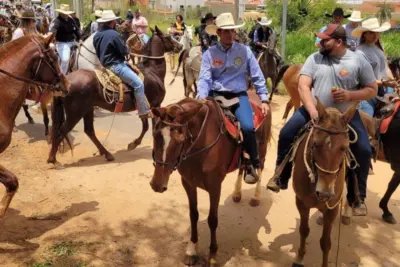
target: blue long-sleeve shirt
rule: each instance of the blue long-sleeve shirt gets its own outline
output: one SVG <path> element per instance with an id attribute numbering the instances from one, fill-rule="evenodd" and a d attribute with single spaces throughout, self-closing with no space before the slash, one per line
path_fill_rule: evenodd
<path id="1" fill-rule="evenodd" d="M 101 63 L 104 67 L 108 67 L 112 65 L 122 63 L 125 61 L 125 56 L 129 53 L 125 43 L 119 34 L 119 33 L 112 29 L 107 28 L 105 29 L 98 30 L 96 34 L 93 39 L 93 44 L 95 48 L 98 57 Z"/>
<path id="2" fill-rule="evenodd" d="M 247 82 L 246 78 L 248 73 L 249 73 L 256 89 L 256 91 L 262 101 L 266 101 L 268 93 L 264 77 L 257 61 L 249 47 L 243 45 L 236 42 L 234 42 L 230 49 L 226 50 L 220 43 L 211 47 L 203 54 L 198 86 L 198 93 L 197 98 L 205 98 L 209 96 L 210 91 L 239 93 L 247 90 Z"/>

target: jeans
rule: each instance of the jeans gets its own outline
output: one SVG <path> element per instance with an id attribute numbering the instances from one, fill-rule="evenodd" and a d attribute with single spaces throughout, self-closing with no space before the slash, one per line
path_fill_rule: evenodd
<path id="1" fill-rule="evenodd" d="M 71 53 L 71 49 L 74 43 L 75 42 L 57 42 L 56 44 L 56 48 L 61 62 L 60 63 L 60 67 L 63 74 L 67 74 L 69 66 L 70 55 Z"/>
<path id="2" fill-rule="evenodd" d="M 361 101 L 358 108 L 368 114 L 368 115 L 372 117 L 374 116 L 374 112 L 377 101 L 377 99 L 375 98 L 371 98 L 373 99 Z"/>
<path id="3" fill-rule="evenodd" d="M 243 133 L 244 142 L 243 144 L 245 152 L 249 154 L 251 163 L 252 163 L 253 167 L 257 169 L 260 168 L 260 162 L 259 158 L 258 151 L 256 136 L 253 119 L 253 110 L 247 95 L 239 95 L 239 104 L 234 107 L 232 111 L 239 122 Z"/>
<path id="4" fill-rule="evenodd" d="M 135 99 L 137 104 L 139 117 L 141 115 L 149 114 L 150 110 L 144 93 L 144 85 L 137 74 L 125 63 L 121 63 L 113 65 L 108 68 L 113 72 L 119 77 L 120 77 L 123 82 L 130 86 L 133 92 L 133 96 Z"/>
<path id="5" fill-rule="evenodd" d="M 358 138 L 357 142 L 354 144 L 350 144 L 350 148 L 354 154 L 355 157 L 360 166 L 355 171 L 358 178 L 358 185 L 360 193 L 360 196 L 362 200 L 366 198 L 367 182 L 372 151 L 369 141 L 368 134 L 363 124 L 359 113 L 357 110 L 349 124 L 357 132 Z M 279 136 L 278 147 L 277 166 L 279 166 L 284 159 L 300 129 L 311 119 L 306 109 L 303 106 L 298 109 L 281 130 Z M 280 179 L 285 182 L 289 180 L 292 172 L 292 163 L 288 162 L 281 174 Z M 351 130 L 349 134 L 351 140 L 355 139 Z M 352 192 L 350 190 L 348 195 L 352 196 Z M 352 203 L 351 199 L 348 196 L 349 202 Z"/>

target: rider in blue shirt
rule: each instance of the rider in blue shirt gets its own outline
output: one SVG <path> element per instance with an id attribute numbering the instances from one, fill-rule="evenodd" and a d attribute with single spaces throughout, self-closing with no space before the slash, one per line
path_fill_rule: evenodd
<path id="1" fill-rule="evenodd" d="M 253 121 L 253 113 L 247 93 L 247 75 L 250 74 L 254 85 L 259 96 L 262 102 L 262 112 L 266 116 L 270 109 L 267 98 L 268 92 L 265 83 L 265 79 L 257 61 L 251 51 L 247 46 L 234 42 L 235 29 L 244 26 L 235 24 L 231 13 L 223 13 L 218 16 L 216 20 L 216 25 L 211 25 L 207 26 L 206 31 L 210 34 L 217 34 L 220 39 L 218 43 L 207 50 L 203 55 L 198 87 L 197 99 L 204 99 L 209 96 L 221 95 L 228 98 L 239 97 L 239 104 L 233 111 L 240 124 L 243 132 L 244 142 L 244 150 L 250 156 L 251 166 L 245 177 L 245 182 L 250 184 L 258 182 L 257 172 L 260 167 L 260 163 L 257 146 L 256 137 Z"/>

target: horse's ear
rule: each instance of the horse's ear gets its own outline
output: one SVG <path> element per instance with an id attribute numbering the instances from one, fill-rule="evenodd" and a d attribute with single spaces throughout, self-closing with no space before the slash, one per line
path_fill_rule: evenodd
<path id="1" fill-rule="evenodd" d="M 152 33 L 153 35 L 155 30 L 151 27 L 149 27 L 149 28 Z"/>
<path id="2" fill-rule="evenodd" d="M 161 30 L 157 27 L 157 24 L 155 27 L 155 30 L 158 35 L 162 35 L 163 34 Z"/>
<path id="3" fill-rule="evenodd" d="M 354 101 L 350 106 L 344 113 L 342 117 L 343 120 L 346 125 L 348 124 L 353 117 L 356 111 L 359 104 L 359 101 Z"/>
<path id="4" fill-rule="evenodd" d="M 191 119 L 196 115 L 197 115 L 200 110 L 202 107 L 202 105 L 198 105 L 194 107 L 187 111 L 181 112 L 177 114 L 176 121 L 182 124 L 186 123 L 187 122 Z"/>
<path id="5" fill-rule="evenodd" d="M 327 114 L 326 110 L 324 106 L 321 102 L 317 96 L 315 96 L 316 100 L 317 100 L 317 104 L 316 106 L 318 113 L 319 118 L 321 119 L 327 116 Z"/>
<path id="6" fill-rule="evenodd" d="M 49 36 L 45 37 L 44 42 L 44 44 L 46 48 L 49 47 L 54 38 L 55 38 L 56 34 L 55 32 L 52 32 Z"/>
<path id="7" fill-rule="evenodd" d="M 164 119 L 167 113 L 166 112 L 166 108 L 159 107 L 161 108 L 152 108 L 152 110 L 151 110 L 153 114 L 156 117 L 160 117 L 158 118 Z"/>

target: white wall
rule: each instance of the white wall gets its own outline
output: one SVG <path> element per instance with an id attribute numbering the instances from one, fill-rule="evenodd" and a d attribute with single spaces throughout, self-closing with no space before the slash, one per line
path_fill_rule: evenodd
<path id="1" fill-rule="evenodd" d="M 181 5 L 185 6 L 191 5 L 192 7 L 196 7 L 196 5 L 204 6 L 204 4 L 205 0 L 156 0 L 156 4 L 157 3 L 161 6 L 166 6 L 164 7 L 170 8 L 171 5 L 173 11 L 178 11 L 180 6 Z"/>

